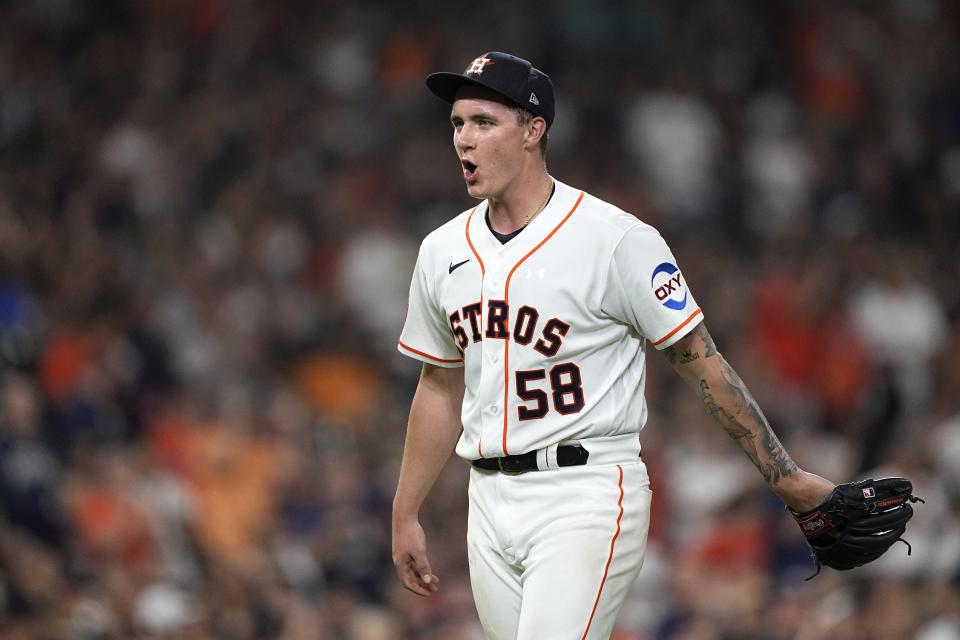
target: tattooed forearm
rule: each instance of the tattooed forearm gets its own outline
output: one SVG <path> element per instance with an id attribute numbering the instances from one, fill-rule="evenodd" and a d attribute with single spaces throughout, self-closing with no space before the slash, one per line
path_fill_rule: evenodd
<path id="1" fill-rule="evenodd" d="M 720 376 L 712 377 L 713 389 L 706 378 L 699 381 L 699 394 L 706 409 L 740 447 L 770 485 L 776 484 L 781 478 L 792 475 L 798 468 L 787 453 L 744 383 L 731 366 L 720 355 Z"/>
<path id="2" fill-rule="evenodd" d="M 699 394 L 708 412 L 712 415 L 723 411 L 715 402 L 710 392 L 710 388 L 708 382 L 702 379 L 699 383 Z"/>
<path id="3" fill-rule="evenodd" d="M 797 470 L 797 466 L 786 452 L 742 379 L 717 350 L 716 345 L 702 322 L 698 327 L 671 347 L 664 350 L 670 362 L 683 377 L 696 388 L 706 410 L 724 429 L 757 468 L 769 484 L 774 485 L 782 478 L 790 476 Z"/>

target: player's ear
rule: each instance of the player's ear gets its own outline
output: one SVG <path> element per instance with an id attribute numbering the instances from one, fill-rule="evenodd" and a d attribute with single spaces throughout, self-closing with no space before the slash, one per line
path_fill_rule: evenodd
<path id="1" fill-rule="evenodd" d="M 546 135 L 547 129 L 547 124 L 544 118 L 535 115 L 526 125 L 524 144 L 524 149 L 533 149 L 539 146 L 541 138 Z"/>

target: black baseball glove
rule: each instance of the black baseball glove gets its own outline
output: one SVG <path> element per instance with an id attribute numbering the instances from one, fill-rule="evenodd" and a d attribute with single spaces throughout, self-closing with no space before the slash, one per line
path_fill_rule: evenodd
<path id="1" fill-rule="evenodd" d="M 823 565 L 840 570 L 849 570 L 877 559 L 899 540 L 910 546 L 901 536 L 905 533 L 906 524 L 913 515 L 912 503 L 923 500 L 912 495 L 912 483 L 905 478 L 894 477 L 875 480 L 870 479 L 838 485 L 822 504 L 810 511 L 801 514 L 790 510 L 807 539 L 819 572 Z"/>

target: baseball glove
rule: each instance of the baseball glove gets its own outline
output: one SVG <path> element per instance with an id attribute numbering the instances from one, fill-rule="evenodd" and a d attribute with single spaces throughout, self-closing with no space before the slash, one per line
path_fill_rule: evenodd
<path id="1" fill-rule="evenodd" d="M 898 539 L 908 545 L 908 556 L 911 550 L 909 543 L 902 539 L 907 523 L 913 515 L 912 503 L 923 500 L 912 495 L 912 483 L 905 478 L 893 477 L 875 480 L 869 479 L 837 485 L 826 500 L 813 510 L 801 513 L 790 510 L 805 535 L 818 571 L 811 578 L 818 574 L 823 565 L 839 570 L 848 570 L 871 562 L 883 555 Z"/>

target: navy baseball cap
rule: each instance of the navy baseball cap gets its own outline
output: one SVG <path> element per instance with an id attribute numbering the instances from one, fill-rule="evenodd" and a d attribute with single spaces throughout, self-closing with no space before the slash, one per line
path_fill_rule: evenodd
<path id="1" fill-rule="evenodd" d="M 488 88 L 503 96 L 516 105 L 544 118 L 548 126 L 552 125 L 555 113 L 555 102 L 553 85 L 548 75 L 536 68 L 527 60 L 503 52 L 489 52 L 473 60 L 462 74 L 446 72 L 431 73 L 426 79 L 426 85 L 434 94 L 449 103 L 453 103 L 457 90 L 466 85 L 475 85 Z"/>

